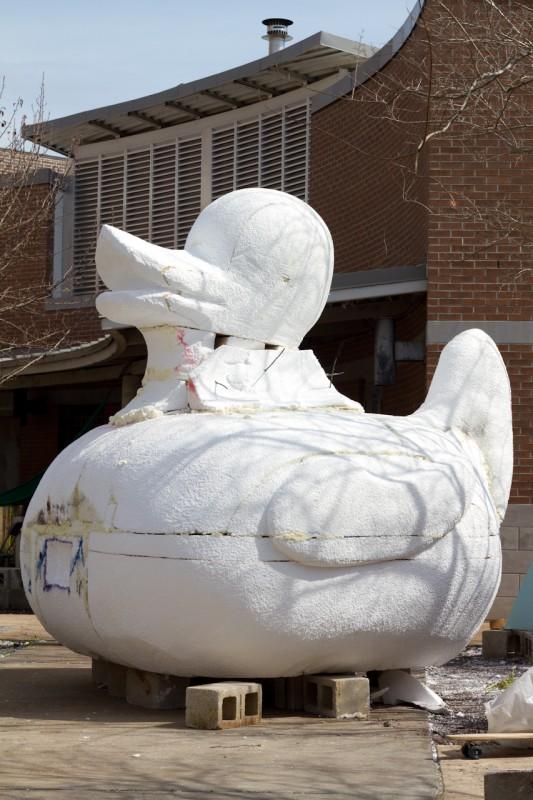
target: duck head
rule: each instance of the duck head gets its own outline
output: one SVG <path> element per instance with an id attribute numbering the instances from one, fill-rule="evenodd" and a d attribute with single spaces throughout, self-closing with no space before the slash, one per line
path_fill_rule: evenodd
<path id="1" fill-rule="evenodd" d="M 150 243 L 110 226 L 103 226 L 97 243 L 96 262 L 98 271 L 109 290 L 98 297 L 96 302 L 99 312 L 114 321 L 142 328 L 170 325 L 196 329 L 288 347 L 297 347 L 305 334 L 317 320 L 326 302 L 333 270 L 333 245 L 327 225 L 310 206 L 295 197 L 275 190 L 253 188 L 235 191 L 216 200 L 203 210 L 192 227 L 183 250 L 171 250 Z"/>

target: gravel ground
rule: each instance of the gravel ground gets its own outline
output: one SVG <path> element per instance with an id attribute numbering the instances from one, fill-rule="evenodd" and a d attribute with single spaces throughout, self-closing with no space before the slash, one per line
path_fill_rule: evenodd
<path id="1" fill-rule="evenodd" d="M 31 642 L 15 642 L 8 640 L 0 640 L 0 659 L 2 659 L 14 652 L 16 650 L 28 646 Z"/>
<path id="2" fill-rule="evenodd" d="M 426 670 L 426 684 L 444 699 L 447 706 L 447 712 L 443 714 L 430 714 L 430 725 L 436 742 L 443 743 L 447 734 L 487 731 L 484 704 L 502 691 L 495 685 L 514 673 L 517 678 L 531 666 L 525 659 L 518 657 L 504 660 L 486 659 L 482 657 L 481 647 L 468 647 L 456 658 L 441 667 L 431 667 Z"/>

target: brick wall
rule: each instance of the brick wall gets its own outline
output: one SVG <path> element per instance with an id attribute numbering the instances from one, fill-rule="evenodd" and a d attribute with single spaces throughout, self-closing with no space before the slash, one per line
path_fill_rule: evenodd
<path id="1" fill-rule="evenodd" d="M 508 618 L 515 599 L 522 584 L 529 567 L 533 560 L 533 522 L 530 505 L 513 504 L 509 508 L 501 530 L 502 554 L 502 578 L 498 595 L 493 604 L 490 614 L 490 618 Z"/>
<path id="2" fill-rule="evenodd" d="M 512 98 L 504 112 L 498 90 L 488 92 L 464 114 L 446 133 L 435 138 L 430 151 L 428 201 L 432 211 L 428 220 L 428 321 L 462 320 L 475 322 L 496 320 L 527 321 L 532 319 L 533 303 L 531 257 L 533 238 L 527 228 L 533 224 L 533 136 L 521 127 L 523 110 L 532 108 L 533 92 L 528 85 L 520 91 L 513 89 Z M 510 504 L 502 529 L 503 573 L 499 594 L 490 613 L 490 617 L 507 617 L 522 580 L 533 558 L 533 345 L 525 343 L 500 344 L 499 348 L 507 367 L 512 389 L 515 459 Z M 431 0 L 425 12 L 425 24 L 441 30 L 433 41 L 433 59 L 436 82 L 444 81 L 450 62 L 469 79 L 476 57 L 472 46 L 466 46 L 454 24 L 444 25 L 438 19 L 440 12 Z M 498 43 L 491 41 L 488 32 L 495 23 L 490 13 L 482 17 L 487 4 L 453 0 L 449 6 L 458 19 L 470 19 L 472 34 L 489 42 L 496 60 Z M 522 4 L 503 2 L 501 8 L 521 30 L 531 26 L 533 10 Z M 430 380 L 442 345 L 428 346 L 427 375 Z M 509 137 L 502 130 L 489 131 L 501 111 Z M 460 44 L 450 46 L 450 38 L 455 38 Z M 508 49 L 501 57 L 509 57 Z"/>
<path id="3" fill-rule="evenodd" d="M 425 206 L 426 180 L 412 179 L 413 154 L 412 141 L 415 133 L 423 124 L 419 104 L 415 103 L 409 110 L 410 128 L 407 136 L 405 126 L 387 118 L 386 110 L 375 94 L 373 84 L 365 85 L 354 95 L 341 98 L 311 116 L 310 187 L 309 202 L 322 216 L 330 228 L 335 243 L 335 271 L 346 272 L 385 267 L 416 265 L 425 262 L 427 213 Z M 383 69 L 383 74 L 393 76 L 395 82 L 409 73 L 406 66 L 393 60 Z M 406 48 L 416 49 L 417 43 L 407 43 Z"/>
<path id="4" fill-rule="evenodd" d="M 12 348 L 22 347 L 49 349 L 53 347 L 62 347 L 101 337 L 102 332 L 95 308 L 64 310 L 46 310 L 46 304 L 50 297 L 54 240 L 52 188 L 49 183 L 40 183 L 18 189 L 15 196 L 13 189 L 0 189 L 0 213 L 3 190 L 4 203 L 8 192 L 11 205 L 9 216 L 0 229 L 0 278 L 9 291 L 9 301 L 3 305 L 0 315 L 1 348 L 7 355 Z"/>
<path id="5" fill-rule="evenodd" d="M 533 271 L 531 267 L 531 249 L 533 238 L 521 225 L 511 226 L 508 216 L 533 224 L 533 156 L 527 145 L 533 145 L 532 132 L 516 134 L 514 146 L 498 131 L 489 131 L 493 117 L 487 111 L 487 120 L 481 118 L 477 104 L 445 133 L 436 138 L 430 152 L 428 201 L 432 210 L 428 222 L 428 320 L 452 320 L 481 321 L 492 320 L 531 321 L 533 309 Z M 532 461 L 533 347 L 525 343 L 499 345 L 512 383 L 515 444 L 515 469 L 511 500 L 515 503 L 533 503 L 533 465 Z M 454 68 L 469 72 L 475 60 L 471 50 L 463 44 L 451 47 L 449 41 L 457 30 L 451 23 L 443 38 L 434 42 L 434 61 L 438 81 L 447 68 L 448 60 L 453 60 Z M 492 17 L 479 15 L 485 5 L 453 0 L 452 9 L 459 19 L 472 19 L 474 33 L 482 31 L 492 22 Z M 521 125 L 522 108 L 530 108 L 533 101 L 533 90 L 528 86 L 513 93 L 513 103 L 504 121 L 510 130 Z M 530 12 L 514 8 L 513 21 L 521 27 L 530 19 Z M 430 25 L 437 19 L 436 3 L 429 2 L 425 21 Z M 499 94 L 493 93 L 484 97 L 486 105 L 500 103 Z M 428 360 L 428 377 L 432 374 L 435 361 L 433 355 Z M 507 13 L 512 6 L 504 2 L 503 7 Z"/>

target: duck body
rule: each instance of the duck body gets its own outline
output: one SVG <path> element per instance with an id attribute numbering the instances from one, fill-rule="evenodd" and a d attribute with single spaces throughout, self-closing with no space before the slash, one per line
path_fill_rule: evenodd
<path id="1" fill-rule="evenodd" d="M 404 418 L 361 414 L 356 407 L 297 410 L 177 413 L 122 427 L 105 426 L 92 431 L 68 447 L 49 468 L 28 508 L 23 543 L 24 580 L 34 611 L 52 634 L 74 650 L 145 670 L 180 675 L 258 677 L 422 666 L 446 661 L 462 648 L 482 621 L 498 586 L 500 572 L 499 515 L 488 495 L 485 463 L 477 443 L 460 430 L 440 430 L 427 424 L 422 413 Z"/>
<path id="2" fill-rule="evenodd" d="M 184 251 L 169 251 L 107 226 L 100 233 L 96 256 L 98 271 L 110 290 L 96 298 L 99 311 L 116 322 L 141 328 L 149 354 L 142 391 L 105 425 L 76 440 L 51 463 L 30 503 L 22 530 L 21 565 L 26 594 L 38 618 L 56 638 L 74 650 L 141 670 L 185 676 L 249 678 L 417 667 L 444 662 L 459 652 L 486 616 L 498 587 L 501 567 L 499 527 L 507 506 L 512 474 L 512 436 L 509 380 L 497 347 L 482 331 L 468 330 L 445 346 L 424 405 L 407 418 L 365 414 L 360 406 L 337 392 L 311 352 L 297 347 L 321 313 L 332 280 L 333 250 L 329 231 L 315 211 L 297 199 L 272 190 L 246 189 L 225 195 L 203 210 L 191 230 Z"/>

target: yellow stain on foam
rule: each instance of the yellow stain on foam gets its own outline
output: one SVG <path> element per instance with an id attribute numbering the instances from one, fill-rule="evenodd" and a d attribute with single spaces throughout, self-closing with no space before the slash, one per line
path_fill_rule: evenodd
<path id="1" fill-rule="evenodd" d="M 271 538 L 287 541 L 307 541 L 317 537 L 303 532 L 287 532 L 282 534 L 276 534 Z"/>

